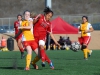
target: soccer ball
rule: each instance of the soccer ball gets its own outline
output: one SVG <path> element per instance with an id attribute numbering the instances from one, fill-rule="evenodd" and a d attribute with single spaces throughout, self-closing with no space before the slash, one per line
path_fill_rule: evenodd
<path id="1" fill-rule="evenodd" d="M 70 49 L 75 52 L 79 51 L 81 48 L 81 46 L 79 42 L 73 42 L 71 45 Z"/>

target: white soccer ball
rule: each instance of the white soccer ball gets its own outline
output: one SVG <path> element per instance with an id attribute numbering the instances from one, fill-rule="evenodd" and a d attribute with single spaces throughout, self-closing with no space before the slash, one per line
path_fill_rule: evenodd
<path id="1" fill-rule="evenodd" d="M 79 42 L 74 42 L 71 44 L 71 48 L 70 49 L 75 52 L 79 51 L 81 48 L 81 46 Z"/>

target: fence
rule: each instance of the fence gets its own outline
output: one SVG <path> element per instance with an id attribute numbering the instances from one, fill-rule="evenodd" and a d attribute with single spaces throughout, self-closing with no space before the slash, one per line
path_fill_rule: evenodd
<path id="1" fill-rule="evenodd" d="M 58 15 L 53 17 L 52 19 L 57 18 L 55 17 L 60 16 L 62 18 L 67 22 L 71 24 L 76 23 L 81 23 L 82 20 L 81 19 L 83 15 L 84 14 L 80 15 L 82 14 L 78 15 Z M 95 24 L 94 28 L 96 26 L 97 29 L 99 25 L 99 29 L 100 27 L 100 14 L 91 14 L 93 15 L 88 15 L 89 22 L 92 24 Z M 10 26 L 14 25 L 14 21 L 18 19 L 15 18 L 0 18 L 0 26 L 8 25 L 10 29 Z"/>

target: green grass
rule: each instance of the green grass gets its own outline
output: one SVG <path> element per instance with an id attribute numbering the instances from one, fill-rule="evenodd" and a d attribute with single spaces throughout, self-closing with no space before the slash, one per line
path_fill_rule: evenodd
<path id="1" fill-rule="evenodd" d="M 32 65 L 30 71 L 25 71 L 23 70 L 25 66 L 25 57 L 24 59 L 20 59 L 20 53 L 19 51 L 15 52 L 17 51 L 1 52 L 0 53 L 0 75 L 100 75 L 100 51 L 98 50 L 94 50 L 92 56 L 88 59 L 90 60 L 83 60 L 83 55 L 82 51 L 76 52 L 75 52 L 68 50 L 69 51 L 65 50 L 61 50 L 57 51 L 56 50 L 54 51 L 47 51 L 47 53 L 50 58 L 50 60 L 51 58 L 54 64 L 55 68 L 56 69 L 52 70 L 50 69 L 48 64 L 46 62 L 46 67 L 44 68 L 41 67 L 41 61 L 40 61 L 37 63 L 39 67 L 39 70 L 37 70 L 33 69 Z M 34 51 L 33 53 L 33 59 L 35 56 Z"/>

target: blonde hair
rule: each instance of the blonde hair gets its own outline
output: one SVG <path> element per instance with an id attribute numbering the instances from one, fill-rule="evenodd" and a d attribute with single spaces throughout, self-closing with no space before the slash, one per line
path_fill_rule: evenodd
<path id="1" fill-rule="evenodd" d="M 31 12 L 30 17 L 32 18 L 36 17 L 37 14 L 33 12 Z"/>

